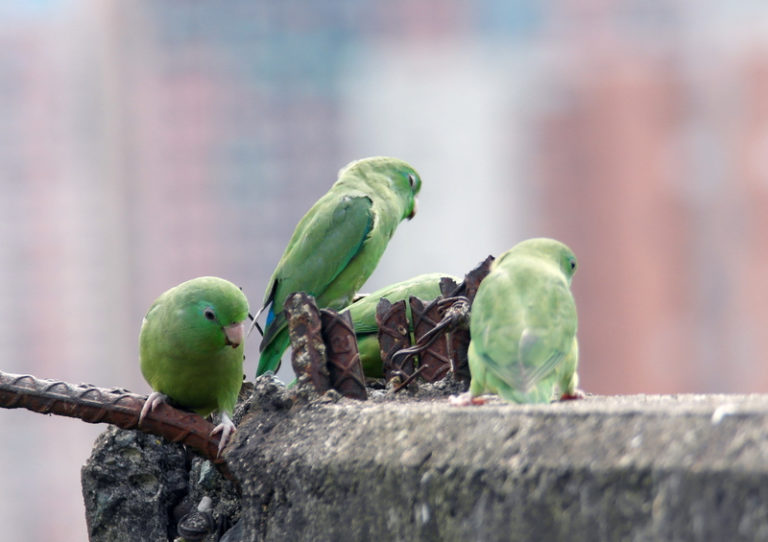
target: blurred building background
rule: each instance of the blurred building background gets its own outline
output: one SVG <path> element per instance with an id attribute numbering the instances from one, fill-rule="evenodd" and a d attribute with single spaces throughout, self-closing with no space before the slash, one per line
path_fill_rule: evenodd
<path id="1" fill-rule="evenodd" d="M 36 0 L 0 5 L 0 370 L 149 392 L 138 370 L 136 337 L 143 313 L 159 293 L 182 280 L 205 274 L 222 275 L 243 287 L 255 311 L 259 307 L 267 281 L 298 219 L 331 184 L 339 167 L 353 159 L 382 153 L 409 160 L 422 174 L 424 185 L 417 218 L 401 225 L 366 291 L 430 270 L 462 274 L 489 254 L 498 254 L 528 236 L 551 235 L 571 244 L 581 263 L 573 285 L 579 309 L 583 389 L 598 394 L 706 392 L 763 392 L 768 390 L 768 282 L 763 280 L 768 262 L 768 4 L 759 1 L 623 0 L 401 0 L 383 3 L 370 0 L 185 2 L 157 1 Z M 102 427 L 20 411 L 0 411 L 0 524 L 6 540 L 85 540 L 79 470 Z M 255 372 L 259 343 L 248 344 L 247 376 Z"/>

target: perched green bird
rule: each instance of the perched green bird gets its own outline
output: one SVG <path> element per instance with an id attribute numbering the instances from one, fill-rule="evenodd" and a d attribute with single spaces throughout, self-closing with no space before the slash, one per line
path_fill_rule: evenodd
<path id="1" fill-rule="evenodd" d="M 372 273 L 399 223 L 406 218 L 411 219 L 416 213 L 416 197 L 421 187 L 421 180 L 417 172 L 403 160 L 386 157 L 374 157 L 352 162 L 340 171 L 336 182 L 326 194 L 315 203 L 298 224 L 267 286 L 263 304 L 256 317 L 269 306 L 269 310 L 263 337 L 260 347 L 261 353 L 256 376 L 278 369 L 282 355 L 289 345 L 287 324 L 283 310 L 284 301 L 292 293 L 302 291 L 314 296 L 318 307 L 338 310 L 349 304 L 355 294 Z"/>
<path id="2" fill-rule="evenodd" d="M 417 276 L 407 280 L 384 287 L 364 297 L 345 308 L 343 312 L 349 312 L 353 322 L 363 369 L 366 376 L 380 379 L 383 375 L 383 370 L 378 339 L 378 326 L 376 320 L 376 310 L 379 302 L 383 297 L 393 303 L 403 300 L 408 300 L 411 295 L 426 300 L 432 300 L 441 295 L 440 282 L 442 278 L 447 277 L 459 283 L 460 279 L 447 274 L 435 273 L 429 273 Z M 406 305 L 408 321 L 411 323 L 410 306 Z"/>
<path id="3" fill-rule="evenodd" d="M 245 321 L 249 311 L 247 299 L 240 289 L 229 281 L 215 277 L 200 277 L 182 283 L 166 291 L 152 304 L 143 320 L 139 338 L 141 372 L 154 391 L 142 407 L 140 422 L 155 407 L 166 400 L 204 416 L 216 411 L 221 414 L 221 422 L 212 433 L 221 433 L 219 452 L 226 444 L 234 428 L 231 418 L 243 380 L 243 358 Z"/>
<path id="4" fill-rule="evenodd" d="M 471 309 L 470 333 L 471 337 L 468 354 L 471 377 L 470 390 L 457 401 L 462 404 L 477 402 L 474 398 L 486 392 L 499 394 L 506 400 L 521 403 L 547 402 L 552 399 L 556 386 L 564 399 L 578 397 L 577 382 L 578 347 L 576 338 L 577 326 L 577 312 L 570 285 L 577 264 L 575 256 L 567 246 L 553 239 L 537 238 L 521 242 L 505 253 L 493 263 L 490 273 L 481 283 Z"/>

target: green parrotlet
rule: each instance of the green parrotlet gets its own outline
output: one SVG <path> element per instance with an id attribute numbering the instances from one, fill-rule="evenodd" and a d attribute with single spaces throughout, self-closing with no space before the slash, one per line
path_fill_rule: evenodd
<path id="1" fill-rule="evenodd" d="M 315 203 L 299 222 L 267 286 L 262 307 L 256 316 L 269 307 L 264 335 L 260 347 L 261 354 L 256 376 L 279 369 L 282 355 L 289 345 L 287 324 L 283 310 L 286 298 L 294 292 L 302 291 L 314 296 L 318 307 L 338 310 L 348 305 L 355 294 L 373 272 L 389 241 L 402 220 L 412 218 L 416 212 L 416 197 L 421 188 L 421 179 L 418 173 L 404 161 L 389 157 L 371 157 L 350 163 L 339 172 L 338 179 L 328 192 Z"/>
<path id="2" fill-rule="evenodd" d="M 140 421 L 160 403 L 168 399 L 179 406 L 205 416 L 215 411 L 221 413 L 221 423 L 215 427 L 212 434 L 221 433 L 219 452 L 226 444 L 234 428 L 231 418 L 243 380 L 243 358 L 245 321 L 249 312 L 247 299 L 240 289 L 229 281 L 215 277 L 200 277 L 182 283 L 161 294 L 148 310 L 142 324 L 139 339 L 141 372 L 154 391 L 148 398 L 142 410 Z"/>
<path id="3" fill-rule="evenodd" d="M 468 355 L 471 378 L 470 390 L 453 402 L 460 404 L 483 401 L 475 398 L 484 393 L 498 394 L 507 401 L 519 403 L 539 403 L 553 400 L 556 390 L 564 398 L 579 397 L 577 370 L 578 359 L 577 328 L 577 311 L 570 287 L 577 263 L 575 256 L 567 246 L 553 239 L 536 238 L 521 242 L 495 260 L 488 275 L 481 283 L 471 308 L 470 332 L 471 338 Z"/>
<path id="4" fill-rule="evenodd" d="M 376 310 L 379 302 L 383 297 L 393 303 L 403 300 L 408 300 L 411 295 L 427 301 L 431 301 L 441 295 L 440 282 L 442 278 L 447 277 L 459 282 L 458 278 L 442 273 L 429 273 L 416 276 L 407 280 L 384 287 L 369 294 L 345 308 L 343 312 L 349 311 L 352 320 L 358 343 L 360 357 L 365 375 L 372 378 L 380 378 L 384 375 L 378 339 L 378 326 L 376 320 Z M 412 323 L 410 312 L 410 306 L 406 304 L 408 321 Z"/>

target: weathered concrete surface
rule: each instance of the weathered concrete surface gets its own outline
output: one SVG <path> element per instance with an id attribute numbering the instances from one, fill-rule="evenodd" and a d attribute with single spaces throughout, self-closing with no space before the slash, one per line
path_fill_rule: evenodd
<path id="1" fill-rule="evenodd" d="M 363 402 L 325 399 L 303 407 L 281 400 L 281 389 L 259 383 L 251 411 L 239 427 L 235 441 L 227 452 L 233 474 L 242 481 L 241 522 L 227 540 L 753 540 L 768 539 L 768 396 L 660 396 L 590 397 L 585 400 L 538 406 L 516 406 L 496 402 L 482 406 L 452 407 L 446 398 L 430 401 Z"/>
<path id="2" fill-rule="evenodd" d="M 258 379 L 254 395 L 238 409 L 239 429 L 226 453 L 231 470 L 240 481 L 240 494 L 207 463 L 156 437 L 111 428 L 101 436 L 83 473 L 83 488 L 91 540 L 167 540 L 177 536 L 177 522 L 205 496 L 212 498 L 217 530 L 227 542 L 261 540 L 768 540 L 768 396 L 662 396 L 590 397 L 584 400 L 537 406 L 516 406 L 497 401 L 474 407 L 450 407 L 445 384 L 422 388 L 420 401 L 401 392 L 394 397 L 375 390 L 367 403 L 341 398 L 333 392 L 307 403 L 310 393 L 286 390 L 268 377 Z"/>
<path id="3" fill-rule="evenodd" d="M 177 538 L 179 522 L 195 509 L 204 496 L 215 498 L 211 512 L 214 525 L 211 526 L 212 535 L 200 540 L 217 540 L 216 533 L 229 527 L 239 516 L 239 496 L 233 483 L 223 478 L 211 462 L 188 453 L 182 445 L 169 443 L 160 437 L 136 431 L 111 427 L 98 437 L 91 456 L 82 470 L 81 477 L 89 536 L 91 542 L 163 542 Z"/>
<path id="4" fill-rule="evenodd" d="M 169 511 L 181 502 L 187 491 L 187 471 L 185 453 L 181 445 L 167 445 L 160 437 L 111 427 L 98 437 L 91 457 L 83 468 L 81 475 L 84 501 L 86 507 L 89 538 L 96 541 L 131 540 L 167 541 L 175 525 L 169 524 Z"/>

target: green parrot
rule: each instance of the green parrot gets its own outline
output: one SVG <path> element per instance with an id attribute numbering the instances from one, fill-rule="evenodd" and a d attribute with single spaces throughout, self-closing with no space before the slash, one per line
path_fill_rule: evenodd
<path id="1" fill-rule="evenodd" d="M 244 338 L 245 321 L 249 312 L 247 299 L 240 289 L 229 281 L 215 277 L 199 277 L 182 283 L 161 294 L 150 307 L 143 320 L 139 337 L 141 372 L 153 390 L 142 408 L 139 424 L 151 410 L 166 400 L 204 416 L 216 411 L 221 414 L 221 423 L 214 428 L 212 434 L 221 433 L 220 452 L 235 429 L 231 418 L 243 380 Z"/>
<path id="2" fill-rule="evenodd" d="M 483 402 L 476 397 L 486 392 L 498 394 L 508 401 L 520 403 L 550 402 L 557 386 L 563 399 L 579 397 L 577 370 L 578 356 L 576 306 L 569 286 L 577 265 L 575 256 L 567 246 L 553 239 L 537 238 L 521 242 L 505 253 L 493 263 L 489 275 L 481 282 L 471 309 L 470 331 L 471 339 L 468 352 L 471 379 L 470 390 L 455 402 L 459 404 Z"/>
<path id="3" fill-rule="evenodd" d="M 411 166 L 402 160 L 388 157 L 373 157 L 352 162 L 340 171 L 336 182 L 326 194 L 315 203 L 299 222 L 267 286 L 263 304 L 256 317 L 269 306 L 265 330 L 260 347 L 261 354 L 256 376 L 279 369 L 282 355 L 290 343 L 283 307 L 286 298 L 294 292 L 302 291 L 314 296 L 318 307 L 339 310 L 350 303 L 354 295 L 372 273 L 399 223 L 406 218 L 411 219 L 416 213 L 416 197 L 421 187 L 421 178 Z"/>
<path id="4" fill-rule="evenodd" d="M 445 277 L 451 278 L 458 283 L 460 279 L 447 274 L 437 273 L 429 273 L 417 276 L 402 282 L 396 283 L 382 288 L 357 300 L 342 311 L 350 313 L 357 338 L 360 357 L 365 375 L 374 378 L 383 378 L 383 370 L 378 339 L 378 326 L 376 320 L 376 309 L 379 302 L 383 297 L 393 303 L 403 300 L 408 300 L 411 295 L 426 300 L 432 300 L 441 295 L 440 286 L 441 279 Z M 406 305 L 408 321 L 411 323 L 410 306 Z"/>

